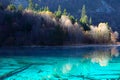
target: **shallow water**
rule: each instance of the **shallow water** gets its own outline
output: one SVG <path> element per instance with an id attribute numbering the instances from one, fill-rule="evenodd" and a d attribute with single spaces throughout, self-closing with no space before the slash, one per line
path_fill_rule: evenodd
<path id="1" fill-rule="evenodd" d="M 119 57 L 120 51 L 120 47 L 118 46 L 81 46 L 83 47 L 77 46 L 78 47 L 71 46 L 73 47 L 21 47 L 17 48 L 13 47 L 9 48 L 0 48 L 0 80 L 108 80 L 106 79 L 113 80 L 120 80 L 120 55 Z"/>

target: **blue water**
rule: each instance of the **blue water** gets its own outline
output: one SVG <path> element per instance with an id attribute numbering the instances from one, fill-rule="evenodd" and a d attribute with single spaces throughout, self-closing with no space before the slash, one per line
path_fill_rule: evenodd
<path id="1" fill-rule="evenodd" d="M 118 46 L 75 46 L 67 47 L 69 46 L 65 46 L 63 47 L 6 47 L 0 48 L 0 80 L 108 80 L 120 80 L 120 47 Z"/>

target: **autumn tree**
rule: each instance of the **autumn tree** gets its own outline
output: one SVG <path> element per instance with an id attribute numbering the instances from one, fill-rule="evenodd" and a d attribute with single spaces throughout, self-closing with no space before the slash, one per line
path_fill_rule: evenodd
<path id="1" fill-rule="evenodd" d="M 112 32 L 111 35 L 111 42 L 115 44 L 117 41 L 119 37 L 119 33 L 116 31 L 114 32 Z"/>
<path id="2" fill-rule="evenodd" d="M 93 43 L 110 43 L 111 39 L 109 38 L 111 38 L 110 29 L 107 23 L 99 23 L 99 25 L 97 26 L 92 26 L 92 25 L 89 27 L 92 29 L 88 32 L 89 36 L 87 37 L 90 37 Z"/>

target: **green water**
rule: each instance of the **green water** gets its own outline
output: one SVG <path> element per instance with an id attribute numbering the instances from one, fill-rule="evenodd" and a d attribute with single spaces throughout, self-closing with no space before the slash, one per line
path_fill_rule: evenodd
<path id="1" fill-rule="evenodd" d="M 114 46 L 90 46 L 81 47 L 33 47 L 13 48 L 1 48 L 0 51 L 1 56 L 0 59 L 0 80 L 120 80 L 120 60 L 119 53 L 120 47 Z"/>

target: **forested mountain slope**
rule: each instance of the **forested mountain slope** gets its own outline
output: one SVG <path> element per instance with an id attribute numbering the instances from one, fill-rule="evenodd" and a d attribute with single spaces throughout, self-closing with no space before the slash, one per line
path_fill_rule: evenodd
<path id="1" fill-rule="evenodd" d="M 119 22 L 120 16 L 119 12 L 120 14 L 120 9 L 119 4 L 120 6 L 120 0 L 93 0 L 95 1 L 91 0 L 33 0 L 34 3 L 37 4 L 38 7 L 42 7 L 47 6 L 51 9 L 50 10 L 54 11 L 57 10 L 58 6 L 60 5 L 63 10 L 65 8 L 67 11 L 68 12 L 73 15 L 77 18 L 79 18 L 80 17 L 81 9 L 84 4 L 85 6 L 86 4 L 87 14 L 92 17 L 93 21 L 93 24 L 98 24 L 100 22 L 107 22 L 111 25 L 109 26 L 112 26 L 113 30 L 117 30 L 120 31 L 120 26 Z M 9 3 L 7 2 L 12 3 L 16 5 L 21 4 L 25 7 L 27 7 L 28 3 L 29 0 L 0 0 L 0 2 L 2 1 L 5 5 L 5 3 L 7 4 Z"/>
<path id="2" fill-rule="evenodd" d="M 0 0 L 0 19 L 0 33 L 1 38 L 0 41 L 1 45 L 52 45 L 60 45 L 65 43 L 69 44 L 88 43 L 97 43 L 101 44 L 108 43 L 106 44 L 112 43 L 116 43 L 117 40 L 119 35 L 118 36 L 117 30 L 120 34 L 119 16 L 119 12 L 120 13 L 118 5 L 119 5 L 119 1 L 115 1 L 111 0 L 107 1 L 108 0 L 94 0 L 94 2 L 91 0 L 40 0 Z M 102 37 L 101 38 L 101 39 L 98 38 Z"/>

